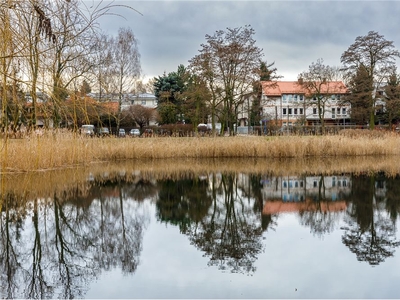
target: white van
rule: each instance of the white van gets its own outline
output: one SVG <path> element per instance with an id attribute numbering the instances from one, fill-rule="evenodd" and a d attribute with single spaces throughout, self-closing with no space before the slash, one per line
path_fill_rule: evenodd
<path id="1" fill-rule="evenodd" d="M 89 136 L 94 136 L 94 125 L 82 125 L 81 129 L 81 133 L 84 135 Z"/>

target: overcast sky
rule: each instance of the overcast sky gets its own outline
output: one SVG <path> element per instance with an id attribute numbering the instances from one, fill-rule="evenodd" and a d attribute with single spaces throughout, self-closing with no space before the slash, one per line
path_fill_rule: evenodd
<path id="1" fill-rule="evenodd" d="M 217 31 L 249 25 L 255 30 L 256 45 L 263 49 L 264 59 L 269 63 L 275 62 L 279 76 L 283 76 L 283 80 L 296 80 L 299 73 L 307 70 L 310 64 L 321 57 L 328 66 L 340 66 L 340 56 L 355 40 L 357 36 L 367 35 L 369 31 L 376 31 L 389 41 L 393 41 L 396 49 L 400 50 L 400 1 L 233 1 L 141 1 L 132 0 L 128 1 L 114 1 L 114 4 L 128 5 L 140 12 L 142 15 L 126 8 L 115 8 L 114 12 L 124 17 L 111 16 L 103 17 L 100 21 L 101 28 L 106 34 L 115 35 L 119 27 L 131 27 L 139 42 L 143 74 L 147 79 L 177 70 L 179 64 L 188 65 L 188 60 L 197 55 L 202 43 L 205 43 L 205 35 L 212 35 Z M 95 0 L 91 0 L 86 3 L 99 3 Z"/>

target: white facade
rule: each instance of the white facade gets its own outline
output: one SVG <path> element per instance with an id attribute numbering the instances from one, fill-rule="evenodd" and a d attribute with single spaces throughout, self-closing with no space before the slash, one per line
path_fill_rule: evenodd
<path id="1" fill-rule="evenodd" d="M 122 100 L 121 109 L 124 110 L 129 108 L 130 106 L 138 104 L 147 107 L 152 108 L 156 108 L 157 106 L 157 99 L 154 94 L 147 93 L 144 93 L 140 94 L 126 94 L 122 95 Z M 91 93 L 87 95 L 101 102 L 105 101 L 110 102 L 118 102 L 119 100 L 119 95 L 117 94 L 105 94 L 101 95 L 101 100 L 100 98 L 100 94 L 96 93 Z"/>
<path id="2" fill-rule="evenodd" d="M 268 121 L 272 121 L 283 126 L 292 126 L 297 124 L 306 125 L 318 124 L 320 119 L 317 103 L 317 99 L 314 96 L 310 95 L 295 82 L 278 82 L 273 87 L 269 86 L 264 86 L 261 100 L 263 119 Z M 350 119 L 350 104 L 345 104 L 340 100 L 346 92 L 343 83 L 335 82 L 331 89 L 324 92 L 321 96 L 320 101 L 324 122 L 332 124 L 342 124 Z"/>

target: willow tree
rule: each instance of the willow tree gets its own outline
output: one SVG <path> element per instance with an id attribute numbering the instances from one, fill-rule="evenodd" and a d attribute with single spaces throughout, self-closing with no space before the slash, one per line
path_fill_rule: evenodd
<path id="1" fill-rule="evenodd" d="M 369 124 L 370 129 L 373 129 L 375 125 L 375 107 L 376 105 L 375 90 L 388 75 L 392 73 L 395 66 L 395 58 L 400 57 L 400 53 L 395 48 L 393 41 L 389 41 L 384 38 L 384 36 L 374 31 L 370 31 L 366 36 L 358 36 L 355 41 L 341 56 L 341 61 L 343 64 L 343 70 L 346 71 L 349 77 L 355 76 L 360 67 L 364 68 L 369 79 L 373 84 L 369 93 L 367 105 L 370 107 Z"/>
<path id="2" fill-rule="evenodd" d="M 218 111 L 220 120 L 232 135 L 233 131 L 233 126 L 237 119 L 237 115 L 239 107 L 245 100 L 245 95 L 253 91 L 253 84 L 259 77 L 260 61 L 263 55 L 262 49 L 256 46 L 256 42 L 253 37 L 256 32 L 248 24 L 247 26 L 232 29 L 220 30 L 216 31 L 213 35 L 206 35 L 206 43 L 201 45 L 200 53 L 194 57 L 189 61 L 192 72 L 204 80 L 211 94 L 210 105 L 213 130 L 215 132 L 215 123 Z"/>
<path id="3" fill-rule="evenodd" d="M 11 74 L 10 67 L 12 60 L 14 50 L 13 37 L 13 33 L 10 25 L 12 16 L 10 15 L 10 11 L 6 5 L 2 4 L 0 7 L 0 20 L 1 24 L 3 24 L 0 28 L 0 39 L 3 41 L 0 44 L 0 63 L 1 85 L 0 89 L 1 93 L 0 97 L 1 103 L 1 110 L 0 115 L 2 128 L 7 127 L 7 119 L 6 115 L 7 107 L 7 101 L 8 79 Z"/>
<path id="4" fill-rule="evenodd" d="M 46 63 L 51 80 L 49 83 L 49 90 L 51 95 L 52 107 L 52 115 L 54 126 L 58 127 L 60 123 L 64 102 L 68 96 L 71 90 L 76 90 L 76 86 L 80 84 L 87 73 L 93 66 L 88 58 L 91 56 L 95 48 L 93 46 L 96 34 L 95 30 L 91 26 L 91 20 L 86 18 L 80 11 L 77 0 L 72 0 L 67 2 L 63 1 L 54 2 L 48 8 L 52 10 L 53 18 L 53 27 L 57 34 L 53 39 L 52 47 L 48 51 Z"/>
<path id="5" fill-rule="evenodd" d="M 71 82 L 82 82 L 82 77 L 91 66 L 87 63 L 88 51 L 94 50 L 91 45 L 97 34 L 99 29 L 97 22 L 103 15 L 115 15 L 112 8 L 121 7 L 135 10 L 125 5 L 117 5 L 100 1 L 97 5 L 87 6 L 83 0 L 29 0 L 25 1 L 13 0 L 0 2 L 0 20 L 1 24 L 0 39 L 3 43 L 0 47 L 1 78 L 2 86 L 4 87 L 16 78 L 16 70 L 22 73 L 24 89 L 30 94 L 30 127 L 36 127 L 36 114 L 38 98 L 37 90 L 52 95 L 54 109 L 61 105 L 60 101 L 65 97 Z M 52 112 L 55 117 L 56 124 L 58 124 L 57 112 Z M 0 118 L 4 119 L 5 115 L 3 112 Z M 2 105 L 6 106 L 6 101 L 2 101 Z M 7 89 L 3 87 L 4 94 Z M 3 106 L 3 111 L 7 110 Z"/>

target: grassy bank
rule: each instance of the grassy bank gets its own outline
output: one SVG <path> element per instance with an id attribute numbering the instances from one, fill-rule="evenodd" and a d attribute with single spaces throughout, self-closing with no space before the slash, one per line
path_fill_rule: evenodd
<path id="1" fill-rule="evenodd" d="M 336 136 L 292 136 L 270 137 L 242 136 L 230 137 L 194 137 L 168 138 L 164 137 L 144 138 L 86 138 L 68 133 L 57 134 L 50 132 L 40 136 L 33 135 L 28 138 L 0 140 L 1 173 L 33 171 L 64 168 L 91 164 L 96 162 L 113 161 L 132 159 L 227 158 L 292 158 L 325 157 L 372 156 L 383 156 L 400 155 L 400 135 L 393 133 L 362 131 L 348 131 Z"/>

